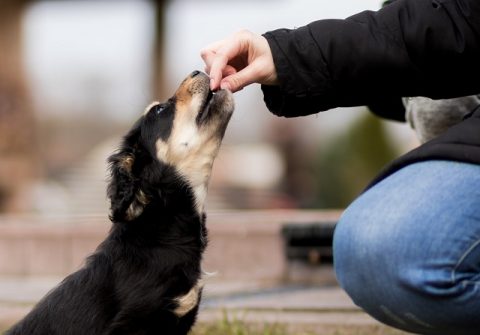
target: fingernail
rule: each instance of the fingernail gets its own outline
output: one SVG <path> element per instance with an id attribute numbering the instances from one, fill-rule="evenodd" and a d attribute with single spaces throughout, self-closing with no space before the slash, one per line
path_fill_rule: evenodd
<path id="1" fill-rule="evenodd" d="M 214 87 L 215 83 L 215 81 L 212 77 L 210 80 L 210 87 L 212 90 L 216 87 Z"/>

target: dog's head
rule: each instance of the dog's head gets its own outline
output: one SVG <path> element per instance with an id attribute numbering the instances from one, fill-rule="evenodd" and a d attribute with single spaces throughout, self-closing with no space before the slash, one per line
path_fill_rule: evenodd
<path id="1" fill-rule="evenodd" d="M 122 145 L 118 152 L 109 158 L 111 169 L 111 178 L 108 190 L 108 195 L 111 201 L 112 220 L 131 220 L 139 216 L 154 197 L 162 193 L 161 186 L 167 184 L 166 180 L 171 180 L 190 190 L 194 198 L 196 210 L 203 211 L 203 205 L 214 159 L 217 154 L 224 134 L 234 108 L 232 93 L 223 89 L 215 93 L 209 89 L 209 77 L 202 72 L 194 71 L 180 85 L 173 97 L 163 103 L 155 102 L 148 106 L 143 115 L 125 137 Z"/>

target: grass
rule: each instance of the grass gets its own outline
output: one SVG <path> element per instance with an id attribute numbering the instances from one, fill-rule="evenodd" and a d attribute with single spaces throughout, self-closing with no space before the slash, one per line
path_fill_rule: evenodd
<path id="1" fill-rule="evenodd" d="M 222 320 L 213 324 L 205 324 L 197 326 L 193 331 L 192 335 L 290 335 L 287 331 L 285 326 L 277 324 L 266 324 L 262 325 L 247 323 L 234 317 L 230 318 L 225 312 Z"/>
<path id="2" fill-rule="evenodd" d="M 387 327 L 379 326 L 364 327 L 344 326 L 322 326 L 321 329 L 308 329 L 308 327 L 302 327 L 302 330 L 298 330 L 292 329 L 291 325 L 276 323 L 247 322 L 241 317 L 233 316 L 225 311 L 221 320 L 211 323 L 198 323 L 190 335 L 405 335 L 406 333 Z M 4 324 L 0 324 L 0 334 L 3 334 L 8 329 L 8 325 Z"/>
<path id="3" fill-rule="evenodd" d="M 216 324 L 206 325 L 200 325 L 196 326 L 191 335 L 401 335 L 406 333 L 383 328 L 361 329 L 363 330 L 348 328 L 339 328 L 335 329 L 331 328 L 326 328 L 321 331 L 289 331 L 285 325 L 276 324 L 270 325 L 269 324 L 261 325 L 249 324 L 240 320 L 231 320 L 225 319 Z M 4 334 L 8 327 L 0 327 L 0 334 Z"/>
<path id="4" fill-rule="evenodd" d="M 303 330 L 295 330 L 285 324 L 273 324 L 265 323 L 263 324 L 247 322 L 235 317 L 231 317 L 225 312 L 222 320 L 212 324 L 201 324 L 196 326 L 190 335 L 401 335 L 406 333 L 382 326 L 361 327 L 347 326 L 325 326 L 320 329 L 316 328 L 315 330 L 306 328 Z"/>
<path id="5" fill-rule="evenodd" d="M 351 327 L 338 327 L 334 328 L 330 327 L 325 327 L 324 329 L 315 331 L 297 331 L 287 330 L 287 327 L 280 325 L 267 325 L 263 326 L 255 325 L 251 325 L 241 322 L 234 322 L 234 323 L 205 326 L 197 326 L 193 331 L 191 335 L 402 335 L 406 333 L 378 327 L 374 327 L 366 329 L 355 329 Z"/>

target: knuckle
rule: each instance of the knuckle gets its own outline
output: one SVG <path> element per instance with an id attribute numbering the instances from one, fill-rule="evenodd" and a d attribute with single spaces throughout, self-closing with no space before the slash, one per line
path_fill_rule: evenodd
<path id="1" fill-rule="evenodd" d="M 227 63 L 228 61 L 228 56 L 226 52 L 221 50 L 215 54 L 215 58 L 218 63 Z"/>
<path id="2" fill-rule="evenodd" d="M 242 29 L 240 30 L 236 33 L 237 37 L 247 39 L 245 38 L 249 38 L 252 34 L 252 32 L 246 29 Z"/>
<path id="3" fill-rule="evenodd" d="M 240 29 L 238 33 L 242 35 L 250 35 L 251 33 L 251 31 L 247 29 Z"/>
<path id="4" fill-rule="evenodd" d="M 201 49 L 200 54 L 202 58 L 206 58 L 208 55 L 209 54 L 209 50 L 205 48 L 203 49 Z"/>
<path id="5" fill-rule="evenodd" d="M 235 76 L 232 76 L 229 81 L 231 88 L 234 89 L 238 87 L 240 87 L 241 83 L 241 79 L 239 75 Z"/>

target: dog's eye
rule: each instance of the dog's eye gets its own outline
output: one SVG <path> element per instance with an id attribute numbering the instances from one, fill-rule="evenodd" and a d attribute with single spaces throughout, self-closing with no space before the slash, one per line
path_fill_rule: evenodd
<path id="1" fill-rule="evenodd" d="M 166 108 L 166 105 L 162 104 L 161 105 L 157 105 L 156 108 L 155 114 L 156 113 L 158 115 L 162 113 Z"/>

